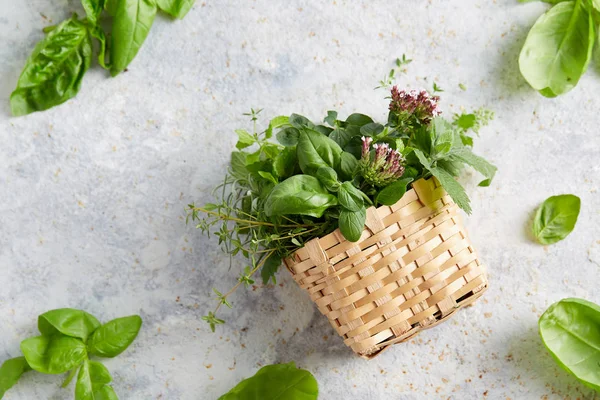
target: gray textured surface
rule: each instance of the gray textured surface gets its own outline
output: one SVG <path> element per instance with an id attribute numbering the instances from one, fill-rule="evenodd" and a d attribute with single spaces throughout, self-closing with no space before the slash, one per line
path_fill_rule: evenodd
<path id="1" fill-rule="evenodd" d="M 60 20 L 77 7 L 75 0 L 0 1 L 0 360 L 19 354 L 19 341 L 35 332 L 35 316 L 48 309 L 68 306 L 86 309 L 104 320 L 136 312 L 144 317 L 144 329 L 130 350 L 107 364 L 115 378 L 115 387 L 122 399 L 215 399 L 238 381 L 268 363 L 293 360 L 312 371 L 320 382 L 322 399 L 433 399 L 437 398 L 590 399 L 594 395 L 553 364 L 537 337 L 537 319 L 547 306 L 563 297 L 580 296 L 599 303 L 600 252 L 599 141 L 597 134 L 600 78 L 594 65 L 574 91 L 553 101 L 542 97 L 526 86 L 515 63 L 526 32 L 545 6 L 504 1 L 271 1 L 200 0 L 183 22 L 158 18 L 142 51 L 126 73 L 112 80 L 96 67 L 88 73 L 78 98 L 56 109 L 21 118 L 9 118 L 7 100 L 25 60 L 45 26 Z M 280 286 L 240 292 L 233 298 L 235 309 L 220 314 L 229 321 L 213 335 L 199 318 L 212 306 L 210 288 L 229 289 L 243 264 L 235 261 L 232 272 L 217 245 L 183 222 L 185 204 L 210 200 L 209 189 L 221 179 L 234 140 L 233 129 L 250 125 L 241 114 L 251 107 L 263 107 L 265 117 L 296 111 L 317 120 L 334 107 L 343 115 L 359 110 L 385 118 L 385 93 L 372 89 L 403 52 L 415 60 L 398 82 L 405 87 L 429 87 L 434 79 L 444 89 L 442 107 L 447 115 L 464 107 L 486 106 L 495 110 L 498 117 L 477 142 L 476 150 L 500 167 L 492 188 L 476 188 L 477 176 L 464 176 L 475 210 L 467 222 L 473 241 L 489 269 L 491 287 L 483 299 L 448 322 L 368 362 L 353 356 L 286 273 L 280 274 Z M 582 198 L 582 212 L 575 232 L 566 240 L 549 248 L 532 244 L 526 235 L 527 222 L 536 206 L 549 195 L 574 192 Z M 73 391 L 58 388 L 59 377 L 31 373 L 6 395 L 7 399 L 70 399 Z"/>

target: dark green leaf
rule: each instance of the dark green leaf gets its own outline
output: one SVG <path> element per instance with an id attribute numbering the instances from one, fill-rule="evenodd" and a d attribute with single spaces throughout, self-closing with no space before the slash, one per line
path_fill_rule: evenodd
<path id="1" fill-rule="evenodd" d="M 294 114 L 292 114 L 289 118 L 289 124 L 298 129 L 307 128 L 311 128 L 315 125 L 312 122 L 305 117 L 300 115 Z"/>
<path id="2" fill-rule="evenodd" d="M 355 113 L 353 114 L 352 114 L 346 119 L 346 123 L 350 125 L 357 125 L 355 126 L 361 127 L 366 124 L 373 123 L 373 120 L 368 116 L 363 114 Z"/>
<path id="3" fill-rule="evenodd" d="M 48 311 L 38 317 L 38 328 L 42 335 L 51 336 L 59 332 L 65 335 L 82 339 L 84 342 L 92 332 L 100 326 L 100 322 L 93 316 L 85 311 L 67 308 Z"/>
<path id="4" fill-rule="evenodd" d="M 406 192 L 408 184 L 410 184 L 413 180 L 413 178 L 404 178 L 396 181 L 382 189 L 377 195 L 375 199 L 376 203 L 377 203 L 389 206 L 393 205 L 399 201 L 403 196 Z"/>
<path id="5" fill-rule="evenodd" d="M 154 0 L 119 0 L 116 9 L 113 22 L 111 53 L 111 75 L 115 76 L 124 70 L 135 57 L 144 42 L 153 23 L 157 11 L 157 7 Z"/>
<path id="6" fill-rule="evenodd" d="M 296 148 L 287 147 L 282 150 L 278 154 L 273 163 L 273 169 L 276 175 L 280 178 L 286 178 L 290 176 L 294 173 L 296 169 L 297 161 Z"/>
<path id="7" fill-rule="evenodd" d="M 329 138 L 319 133 L 309 129 L 303 129 L 300 133 L 297 148 L 298 161 L 301 169 L 304 173 L 312 175 L 316 173 L 317 169 L 324 166 L 335 168 L 339 167 L 342 150 L 339 145 Z"/>
<path id="8" fill-rule="evenodd" d="M 359 211 L 350 211 L 343 209 L 340 211 L 339 220 L 339 228 L 344 238 L 351 242 L 355 242 L 359 240 L 363 231 L 366 218 L 366 210 L 363 206 Z"/>
<path id="9" fill-rule="evenodd" d="M 365 125 L 363 125 L 360 129 L 360 134 L 363 136 L 373 137 L 379 134 L 384 131 L 384 126 L 378 123 L 369 123 Z"/>
<path id="10" fill-rule="evenodd" d="M 55 336 L 51 337 L 43 336 L 40 336 L 27 339 L 21 342 L 21 349 L 29 365 L 36 371 L 48 374 L 58 374 L 66 372 L 79 365 L 87 356 L 86 347 L 82 340 L 67 336 Z"/>
<path id="11" fill-rule="evenodd" d="M 265 201 L 264 209 L 267 216 L 288 215 L 306 215 L 319 218 L 327 208 L 337 205 L 337 199 L 324 188 L 317 178 L 307 175 L 294 175 L 274 187 Z"/>
<path id="12" fill-rule="evenodd" d="M 337 111 L 333 111 L 329 110 L 331 111 L 327 111 L 327 117 L 325 117 L 323 121 L 333 127 L 334 126 L 337 119 L 337 115 L 338 115 Z"/>
<path id="13" fill-rule="evenodd" d="M 564 194 L 550 197 L 539 207 L 534 218 L 532 230 L 534 235 L 541 244 L 547 245 L 555 243 L 567 237 L 574 229 L 580 210 L 581 203 L 579 197 L 571 194 Z"/>
<path id="14" fill-rule="evenodd" d="M 329 127 L 327 127 L 323 125 L 315 125 L 313 129 L 318 132 L 326 136 L 330 136 L 330 135 L 333 131 L 333 129 Z"/>
<path id="15" fill-rule="evenodd" d="M 5 361 L 0 368 L 0 400 L 8 390 L 17 383 L 22 374 L 26 372 L 31 370 L 25 358 L 26 357 L 17 357 Z"/>
<path id="16" fill-rule="evenodd" d="M 29 58 L 18 80 L 17 87 L 11 95 L 10 102 L 13 115 L 18 116 L 47 109 L 63 103 L 76 95 L 80 88 L 83 77 L 90 65 L 92 57 L 92 44 L 87 27 L 74 16 L 60 24 L 47 35 L 45 39 L 38 43 L 32 54 Z"/>
<path id="17" fill-rule="evenodd" d="M 364 208 L 364 201 L 362 196 L 360 190 L 353 186 L 351 182 L 347 181 L 340 186 L 338 193 L 338 203 L 348 211 L 356 212 Z"/>
<path id="18" fill-rule="evenodd" d="M 545 96 L 552 97 L 565 93 L 572 89 L 586 70 L 591 58 L 595 35 L 595 26 L 592 15 L 584 6 L 581 0 L 562 2 L 554 6 L 537 20 L 528 35 L 519 58 L 519 67 L 523 76 L 531 86 Z"/>
<path id="19" fill-rule="evenodd" d="M 262 266 L 261 271 L 261 277 L 264 284 L 268 284 L 271 279 L 275 285 L 276 283 L 276 279 L 275 275 L 279 268 L 282 263 L 281 257 L 273 253 L 269 257 Z"/>
<path id="20" fill-rule="evenodd" d="M 111 382 L 112 378 L 109 372 L 105 366 L 99 362 L 93 361 L 85 360 L 80 368 L 77 379 L 75 391 L 75 400 L 96 400 L 102 398 L 102 394 L 103 388 Z"/>
<path id="21" fill-rule="evenodd" d="M 314 377 L 306 370 L 297 369 L 294 363 L 292 362 L 286 364 L 279 364 L 266 366 L 260 369 L 253 377 L 243 380 L 226 394 L 222 395 L 218 400 L 317 400 L 318 394 L 318 385 Z"/>
<path id="22" fill-rule="evenodd" d="M 99 327 L 92 335 L 88 343 L 88 351 L 92 354 L 102 357 L 114 357 L 125 351 L 130 344 L 134 341 L 137 336 L 142 325 L 142 321 L 141 317 L 137 315 L 125 317 L 115 319 Z"/>
<path id="23" fill-rule="evenodd" d="M 340 161 L 340 165 L 338 173 L 340 174 L 342 180 L 352 180 L 356 173 L 358 166 L 358 161 L 354 155 L 348 152 L 344 151 L 341 155 Z"/>
<path id="24" fill-rule="evenodd" d="M 176 18 L 182 19 L 187 14 L 194 4 L 196 0 L 156 0 L 158 7 L 165 12 Z"/>
<path id="25" fill-rule="evenodd" d="M 336 171 L 330 167 L 326 166 L 319 168 L 316 172 L 314 176 L 324 185 L 326 189 L 330 191 L 335 192 L 339 189 L 340 185 L 338 179 Z"/>
<path id="26" fill-rule="evenodd" d="M 279 131 L 276 135 L 277 140 L 284 146 L 292 147 L 297 145 L 299 136 L 299 132 L 297 128 L 290 127 Z"/>
<path id="27" fill-rule="evenodd" d="M 544 344 L 557 364 L 585 385 L 600 393 L 600 306 L 585 300 L 573 298 L 567 298 L 551 306 L 542 316 L 539 321 L 539 332 Z"/>

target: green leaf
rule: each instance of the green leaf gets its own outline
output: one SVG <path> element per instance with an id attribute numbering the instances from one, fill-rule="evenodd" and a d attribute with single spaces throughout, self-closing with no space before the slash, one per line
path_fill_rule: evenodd
<path id="1" fill-rule="evenodd" d="M 276 135 L 277 140 L 283 145 L 288 147 L 292 147 L 297 145 L 299 136 L 299 132 L 297 128 L 290 127 L 279 131 Z"/>
<path id="2" fill-rule="evenodd" d="M 104 10 L 105 9 L 109 15 L 113 16 L 116 14 L 117 10 L 118 4 L 121 0 L 105 0 Z"/>
<path id="3" fill-rule="evenodd" d="M 339 205 L 343 207 L 348 211 L 356 212 L 364 208 L 364 201 L 362 196 L 360 190 L 353 186 L 351 182 L 347 181 L 340 186 L 338 193 L 338 199 Z"/>
<path id="4" fill-rule="evenodd" d="M 157 10 L 156 4 L 154 0 L 118 0 L 113 22 L 111 48 L 111 75 L 115 76 L 124 70 L 136 56 L 146 38 L 155 18 Z"/>
<path id="5" fill-rule="evenodd" d="M 102 357 L 115 357 L 127 349 L 137 336 L 142 325 L 142 321 L 141 317 L 137 315 L 125 317 L 115 319 L 99 327 L 91 336 L 88 343 L 88 351 L 92 354 Z"/>
<path id="6" fill-rule="evenodd" d="M 377 195 L 375 199 L 376 203 L 389 206 L 393 205 L 399 201 L 403 196 L 406 192 L 408 184 L 410 184 L 413 180 L 413 178 L 404 178 L 396 181 L 382 189 Z"/>
<path id="7" fill-rule="evenodd" d="M 359 127 L 361 127 L 368 124 L 373 123 L 373 122 L 372 118 L 366 115 L 358 113 L 353 113 L 355 114 L 352 114 L 346 119 L 346 123 L 350 125 L 355 125 Z"/>
<path id="8" fill-rule="evenodd" d="M 337 205 L 337 199 L 324 188 L 317 178 L 309 175 L 294 175 L 274 187 L 265 201 L 264 209 L 267 216 L 290 215 L 306 215 L 320 218 L 325 210 L 330 207 Z"/>
<path id="9" fill-rule="evenodd" d="M 231 172 L 234 177 L 238 179 L 246 179 L 249 173 L 246 165 L 247 153 L 236 151 L 231 153 L 231 163 L 230 161 L 231 168 Z"/>
<path id="10" fill-rule="evenodd" d="M 31 368 L 39 372 L 49 374 L 60 374 L 66 372 L 79 365 L 87 356 L 86 347 L 82 340 L 67 336 L 54 336 L 50 337 L 44 336 L 37 336 L 22 341 L 20 347 L 27 361 Z"/>
<path id="11" fill-rule="evenodd" d="M 297 155 L 299 164 L 302 171 L 306 174 L 312 175 L 316 173 L 317 169 L 324 166 L 328 166 L 335 169 L 339 166 L 342 150 L 338 144 L 326 136 L 309 129 L 303 129 L 300 133 L 297 148 Z"/>
<path id="12" fill-rule="evenodd" d="M 194 4 L 196 0 L 156 0 L 157 6 L 163 11 L 167 13 L 176 18 L 182 19 L 187 14 Z"/>
<path id="13" fill-rule="evenodd" d="M 276 175 L 280 178 L 285 178 L 289 177 L 293 175 L 296 169 L 297 161 L 296 149 L 294 148 L 287 147 L 282 150 L 279 153 L 275 158 L 273 165 L 273 169 Z"/>
<path id="14" fill-rule="evenodd" d="M 275 275 L 282 263 L 282 258 L 274 253 L 269 256 L 269 257 L 262 266 L 261 271 L 261 277 L 264 284 L 268 284 L 271 279 L 273 284 L 277 284 Z"/>
<path id="15" fill-rule="evenodd" d="M 356 173 L 358 166 L 358 161 L 354 155 L 348 152 L 344 151 L 341 155 L 340 160 L 340 166 L 338 172 L 342 180 L 352 180 Z"/>
<path id="16" fill-rule="evenodd" d="M 530 31 L 520 54 L 519 61 L 520 70 L 523 76 L 532 87 L 547 97 L 553 97 L 567 92 L 575 86 L 585 71 L 591 58 L 595 35 L 595 27 L 591 13 L 587 11 L 580 0 L 562 2 L 556 5 L 538 19 Z"/>
<path id="17" fill-rule="evenodd" d="M 265 179 L 266 179 L 275 184 L 278 184 L 278 181 L 271 173 L 263 171 L 258 171 L 258 174 Z"/>
<path id="18" fill-rule="evenodd" d="M 546 245 L 552 244 L 564 239 L 573 231 L 580 211 L 580 207 L 581 203 L 579 197 L 571 194 L 565 194 L 547 198 L 538 209 L 535 215 L 532 228 L 533 234 L 541 244 Z"/>
<path id="19" fill-rule="evenodd" d="M 305 117 L 297 114 L 292 114 L 289 118 L 289 124 L 298 129 L 308 128 L 312 128 L 314 125 L 312 122 Z"/>
<path id="20" fill-rule="evenodd" d="M 99 17 L 104 7 L 104 0 L 81 0 L 82 5 L 86 13 L 88 20 L 92 26 L 96 26 L 98 23 Z"/>
<path id="21" fill-rule="evenodd" d="M 355 242 L 359 240 L 364 229 L 366 218 L 366 210 L 364 207 L 357 211 L 351 211 L 344 209 L 340 210 L 339 221 L 339 229 L 342 234 L 347 240 L 351 242 Z"/>
<path id="22" fill-rule="evenodd" d="M 38 43 L 28 60 L 19 78 L 17 85 L 10 98 L 11 111 L 16 117 L 37 111 L 45 110 L 63 103 L 76 95 L 80 89 L 83 77 L 90 65 L 92 57 L 92 44 L 86 25 L 75 17 L 61 23 L 47 35 L 45 39 Z"/>
<path id="23" fill-rule="evenodd" d="M 51 336 L 59 332 L 65 335 L 82 339 L 84 342 L 92 332 L 100 326 L 100 322 L 93 316 L 85 311 L 67 308 L 48 311 L 38 317 L 38 328 L 42 335 Z"/>
<path id="24" fill-rule="evenodd" d="M 80 368 L 77 379 L 75 391 L 75 400 L 96 400 L 106 398 L 102 392 L 104 391 L 104 387 L 111 383 L 112 378 L 107 368 L 102 364 L 100 362 L 85 360 Z"/>
<path id="25" fill-rule="evenodd" d="M 337 115 L 338 115 L 337 111 L 333 111 L 329 110 L 328 112 L 327 110 L 327 117 L 324 118 L 323 122 L 328 124 L 333 127 L 334 126 L 337 119 Z"/>
<path id="26" fill-rule="evenodd" d="M 90 27 L 90 34 L 93 38 L 97 39 L 99 43 L 98 62 L 101 67 L 105 69 L 110 69 L 110 64 L 106 62 L 106 55 L 108 51 L 107 43 L 105 34 L 103 30 L 100 26 Z"/>
<path id="27" fill-rule="evenodd" d="M 360 129 L 360 133 L 362 136 L 366 136 L 371 137 L 376 136 L 383 132 L 384 128 L 384 126 L 378 123 L 370 123 L 363 125 Z"/>
<path id="28" fill-rule="evenodd" d="M 265 132 L 265 137 L 268 139 L 272 137 L 272 134 L 273 130 L 289 124 L 289 117 L 287 116 L 277 116 L 271 120 L 267 129 Z"/>
<path id="29" fill-rule="evenodd" d="M 489 186 L 495 175 L 497 168 L 493 165 L 484 159 L 472 153 L 470 149 L 464 147 L 454 151 L 452 154 L 452 157 L 461 161 L 469 165 L 474 168 L 477 172 L 481 173 L 486 179 L 479 183 L 479 186 Z"/>
<path id="30" fill-rule="evenodd" d="M 237 148 L 240 150 L 248 147 L 254 144 L 256 142 L 255 141 L 254 137 L 244 130 L 237 130 L 235 131 L 238 136 L 238 141 L 236 145 L 236 149 Z"/>
<path id="31" fill-rule="evenodd" d="M 539 320 L 539 331 L 543 342 L 549 352 L 558 365 L 572 375 L 582 383 L 600 393 L 600 306 L 585 300 L 573 298 L 566 298 L 549 307 Z"/>
<path id="32" fill-rule="evenodd" d="M 454 124 L 458 127 L 464 131 L 466 131 L 473 128 L 474 127 L 476 122 L 476 118 L 475 114 L 465 114 L 463 113 L 454 120 Z"/>
<path id="33" fill-rule="evenodd" d="M 22 375 L 22 374 L 31 370 L 31 368 L 26 361 L 25 357 L 17 357 L 5 361 L 0 368 L 0 400 L 8 390 L 15 385 Z"/>
<path id="34" fill-rule="evenodd" d="M 335 192 L 340 188 L 340 185 L 336 171 L 329 166 L 319 167 L 314 176 L 324 185 L 326 189 L 330 191 Z"/>
<path id="35" fill-rule="evenodd" d="M 301 369 L 297 369 L 294 362 L 286 364 L 278 364 L 266 366 L 262 368 L 252 377 L 242 381 L 227 393 L 221 396 L 218 400 L 317 400 L 318 394 L 318 386 L 317 382 L 310 372 Z"/>

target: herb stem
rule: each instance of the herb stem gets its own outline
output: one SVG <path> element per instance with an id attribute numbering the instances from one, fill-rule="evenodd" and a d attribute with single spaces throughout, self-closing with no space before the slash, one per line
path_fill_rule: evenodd
<path id="1" fill-rule="evenodd" d="M 248 225 L 252 225 L 265 226 L 286 228 L 301 227 L 308 227 L 314 225 L 302 224 L 296 224 L 292 225 L 286 224 L 276 224 L 260 221 L 255 221 L 233 217 L 221 213 L 208 210 L 204 208 L 198 207 L 194 207 L 193 210 L 202 212 L 211 215 L 215 216 L 221 219 L 230 221 L 243 223 Z"/>
<path id="2" fill-rule="evenodd" d="M 66 388 L 71 382 L 75 376 L 78 370 L 78 368 L 76 367 L 72 369 L 66 379 L 61 386 L 62 388 Z"/>

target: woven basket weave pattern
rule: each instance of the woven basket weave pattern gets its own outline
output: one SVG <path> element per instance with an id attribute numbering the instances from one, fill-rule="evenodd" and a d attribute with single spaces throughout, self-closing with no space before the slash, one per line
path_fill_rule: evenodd
<path id="1" fill-rule="evenodd" d="M 391 344 L 406 340 L 423 329 L 442 321 L 458 309 L 470 303 L 482 294 L 487 287 L 485 271 L 472 247 L 460 217 L 458 207 L 435 179 L 416 181 L 396 205 L 368 208 L 366 226 L 359 241 L 353 243 L 345 240 L 338 230 L 326 236 L 312 240 L 285 261 L 295 280 L 310 296 L 344 341 L 356 353 L 365 357 L 372 357 Z"/>

